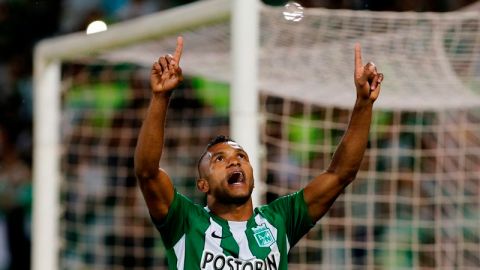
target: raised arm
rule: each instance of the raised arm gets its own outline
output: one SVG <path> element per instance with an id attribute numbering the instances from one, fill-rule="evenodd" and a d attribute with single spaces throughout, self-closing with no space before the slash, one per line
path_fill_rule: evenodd
<path id="1" fill-rule="evenodd" d="M 383 74 L 377 72 L 376 66 L 372 63 L 362 64 L 361 49 L 359 44 L 355 44 L 355 59 L 354 80 L 356 88 L 356 100 L 347 129 L 333 156 L 330 164 L 326 171 L 313 179 L 304 189 L 304 197 L 307 204 L 309 213 L 313 220 L 316 221 L 322 217 L 328 210 L 335 200 L 343 191 L 355 178 L 360 166 L 367 144 L 372 115 L 372 107 L 379 94 L 383 78 Z"/>
<path id="2" fill-rule="evenodd" d="M 170 98 L 172 92 L 182 80 L 182 71 L 179 64 L 183 48 L 183 41 L 182 37 L 178 37 L 176 50 L 173 56 L 169 55 L 162 56 L 152 65 L 150 80 L 152 94 L 147 113 L 142 125 L 138 139 L 134 157 L 135 171 L 142 192 L 150 213 L 154 219 L 160 221 L 164 219 L 167 214 L 174 195 L 174 188 L 169 176 L 165 171 L 159 168 L 159 163 L 162 155 L 164 140 L 164 130 L 167 110 Z"/>

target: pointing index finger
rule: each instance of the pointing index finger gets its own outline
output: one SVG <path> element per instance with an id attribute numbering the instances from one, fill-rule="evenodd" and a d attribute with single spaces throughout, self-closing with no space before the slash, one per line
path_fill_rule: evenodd
<path id="1" fill-rule="evenodd" d="M 173 56 L 173 60 L 177 63 L 175 64 L 179 65 L 180 60 L 183 50 L 183 37 L 179 36 L 178 38 L 177 36 L 177 43 L 174 55 Z"/>
<path id="2" fill-rule="evenodd" d="M 363 64 L 362 64 L 361 47 L 359 43 L 356 43 L 355 46 L 355 69 L 357 69 L 357 70 L 362 68 Z"/>

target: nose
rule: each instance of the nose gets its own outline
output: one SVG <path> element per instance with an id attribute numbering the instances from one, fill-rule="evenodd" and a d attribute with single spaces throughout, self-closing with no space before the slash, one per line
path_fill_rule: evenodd
<path id="1" fill-rule="evenodd" d="M 240 164 L 240 163 L 239 159 L 235 156 L 231 157 L 228 160 L 228 167 L 233 166 L 239 166 Z"/>

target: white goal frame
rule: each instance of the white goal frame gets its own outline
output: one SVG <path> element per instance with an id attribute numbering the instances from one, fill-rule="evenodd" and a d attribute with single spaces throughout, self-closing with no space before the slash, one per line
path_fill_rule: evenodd
<path id="1" fill-rule="evenodd" d="M 232 102 L 230 117 L 231 135 L 248 150 L 256 175 L 260 172 L 259 165 L 259 127 L 248 129 L 242 128 L 258 122 L 257 68 L 258 64 L 258 0 L 204 0 L 110 26 L 108 31 L 88 36 L 84 33 L 75 33 L 43 40 L 34 49 L 34 120 L 33 179 L 34 191 L 32 241 L 32 270 L 46 269 L 55 270 L 59 269 L 59 224 L 58 220 L 60 215 L 59 197 L 61 177 L 60 165 L 61 73 L 61 61 L 87 56 L 92 56 L 106 50 L 118 48 L 143 40 L 147 41 L 200 25 L 231 20 L 232 66 L 231 97 L 237 102 Z M 253 196 L 254 204 L 260 203 L 260 195 L 263 189 L 261 183 L 257 183 Z"/>

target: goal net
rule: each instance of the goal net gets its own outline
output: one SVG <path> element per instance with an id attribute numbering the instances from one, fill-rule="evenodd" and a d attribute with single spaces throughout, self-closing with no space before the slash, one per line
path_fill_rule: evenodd
<path id="1" fill-rule="evenodd" d="M 262 201 L 267 202 L 297 190 L 326 168 L 345 129 L 355 100 L 353 80 L 353 47 L 355 42 L 361 42 L 364 61 L 374 61 L 385 76 L 380 97 L 376 103 L 368 148 L 356 180 L 337 200 L 331 209 L 290 253 L 290 269 L 477 269 L 480 264 L 480 59 L 480 17 L 478 12 L 426 13 L 407 13 L 331 10 L 316 8 L 304 9 L 304 19 L 297 22 L 284 20 L 282 7 L 260 6 L 259 113 L 262 154 L 260 178 L 266 188 Z M 174 28 L 167 34 L 141 39 L 112 50 L 99 50 L 92 54 L 62 60 L 61 79 L 61 122 L 60 133 L 60 209 L 58 237 L 59 269 L 166 269 L 164 248 L 152 224 L 133 174 L 133 154 L 139 129 L 150 97 L 148 75 L 151 64 L 159 55 L 174 51 L 176 35 L 182 35 L 186 39 L 182 67 L 187 78 L 174 95 L 169 109 L 162 166 L 169 172 L 178 190 L 199 203 L 204 203 L 202 194 L 195 190 L 196 163 L 206 143 L 216 134 L 229 134 L 230 88 L 231 68 L 229 19 L 185 28 Z M 169 10 L 152 16 L 168 16 Z"/>

